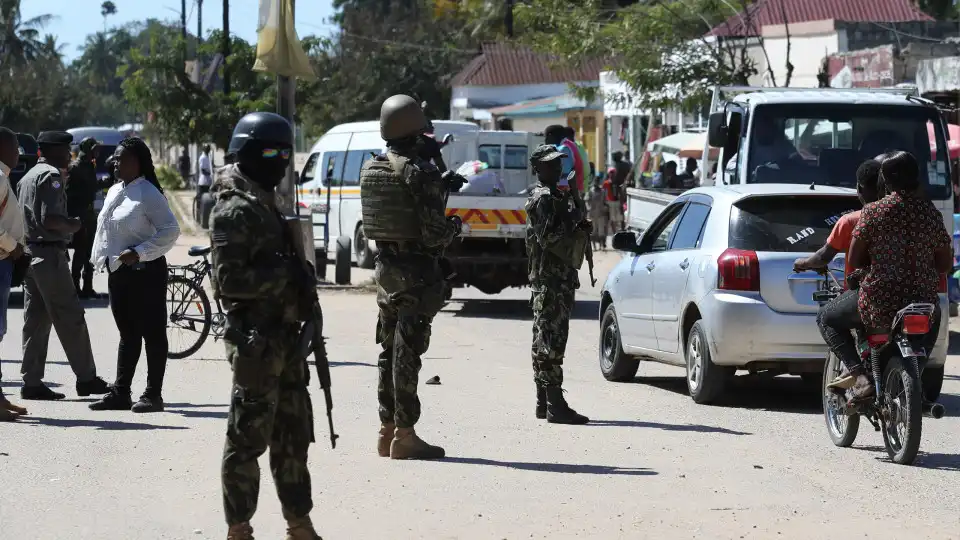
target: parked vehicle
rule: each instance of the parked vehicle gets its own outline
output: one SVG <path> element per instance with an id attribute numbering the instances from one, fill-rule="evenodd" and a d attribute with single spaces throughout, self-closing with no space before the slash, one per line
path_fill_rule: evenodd
<path id="1" fill-rule="evenodd" d="M 38 162 L 39 156 L 39 148 L 36 139 L 31 135 L 24 133 L 18 133 L 17 136 L 19 148 L 19 162 L 17 167 L 11 170 L 10 177 L 11 184 L 17 190 L 20 179 Z"/>
<path id="2" fill-rule="evenodd" d="M 81 127 L 66 130 L 73 136 L 71 148 L 75 155 L 78 150 L 79 144 L 85 137 L 94 137 L 98 142 L 96 161 L 96 172 L 98 182 L 110 176 L 105 162 L 115 151 L 120 142 L 125 138 L 124 134 L 115 129 L 103 127 Z M 106 193 L 109 189 L 105 188 L 99 191 L 94 203 L 94 208 L 98 213 L 102 208 Z"/>
<path id="3" fill-rule="evenodd" d="M 824 365 L 824 343 L 815 322 L 819 305 L 811 299 L 819 278 L 793 272 L 793 261 L 822 247 L 837 217 L 861 206 L 853 190 L 837 187 L 781 184 L 748 184 L 697 188 L 680 195 L 659 214 L 641 236 L 631 230 L 614 235 L 613 247 L 628 254 L 610 273 L 603 288 L 600 310 L 599 362 L 603 376 L 612 381 L 626 381 L 634 378 L 642 359 L 686 367 L 689 393 L 696 403 L 710 403 L 717 399 L 736 370 L 796 374 L 818 384 Z M 928 365 L 942 376 L 946 353 L 948 325 L 943 324 Z M 942 294 L 941 307 L 946 310 L 946 294 Z"/>
<path id="4" fill-rule="evenodd" d="M 858 434 L 860 417 L 865 417 L 882 435 L 885 448 L 891 460 L 899 464 L 911 464 L 917 455 L 921 440 L 923 414 L 938 419 L 944 417 L 944 405 L 931 401 L 937 399 L 925 394 L 922 381 L 930 360 L 924 343 L 931 326 L 931 319 L 937 306 L 925 303 L 913 303 L 898 311 L 888 334 L 865 335 L 860 331 L 856 332 L 859 352 L 875 388 L 875 396 L 870 400 L 857 404 L 848 403 L 843 391 L 826 388 L 841 373 L 841 364 L 837 356 L 829 352 L 823 374 L 823 410 L 829 435 L 836 446 L 850 447 Z M 822 306 L 840 295 L 843 290 L 832 271 L 823 271 L 819 286 L 812 299 Z"/>
<path id="5" fill-rule="evenodd" d="M 473 286 L 488 294 L 495 294 L 508 287 L 527 285 L 525 239 L 525 189 L 535 181 L 529 166 L 529 155 L 543 140 L 542 136 L 527 132 L 481 131 L 473 122 L 433 121 L 437 140 L 451 135 L 453 140 L 442 149 L 445 164 L 451 171 L 470 161 L 483 161 L 505 187 L 501 193 L 452 193 L 448 199 L 447 214 L 460 216 L 464 224 L 463 233 L 445 252 L 457 273 L 452 283 L 454 287 Z M 312 149 L 299 178 L 298 205 L 302 212 L 312 212 L 315 232 L 317 260 L 326 260 L 328 254 L 334 258 L 338 283 L 349 281 L 350 263 L 355 262 L 361 268 L 372 268 L 375 245 L 364 237 L 361 217 L 359 175 L 363 162 L 387 149 L 380 135 L 378 122 L 359 122 L 336 126 L 324 135 Z"/>

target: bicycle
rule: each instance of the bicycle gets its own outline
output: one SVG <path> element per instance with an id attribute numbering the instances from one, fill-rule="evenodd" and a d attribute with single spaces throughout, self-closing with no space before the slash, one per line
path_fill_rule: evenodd
<path id="1" fill-rule="evenodd" d="M 194 246 L 189 249 L 188 254 L 192 257 L 201 258 L 195 262 L 184 266 L 170 266 L 168 270 L 167 297 L 168 305 L 168 323 L 167 327 L 168 343 L 167 358 L 172 359 L 183 359 L 195 354 L 211 334 L 216 341 L 223 337 L 225 326 L 225 316 L 220 300 L 215 297 L 214 302 L 217 311 L 212 311 L 210 300 L 203 286 L 204 280 L 208 277 L 212 279 L 212 266 L 207 257 L 211 250 L 211 247 Z M 196 336 L 195 341 L 189 346 L 182 349 L 174 344 L 179 343 L 180 331 L 185 331 Z M 198 313 L 190 312 L 194 307 Z"/>

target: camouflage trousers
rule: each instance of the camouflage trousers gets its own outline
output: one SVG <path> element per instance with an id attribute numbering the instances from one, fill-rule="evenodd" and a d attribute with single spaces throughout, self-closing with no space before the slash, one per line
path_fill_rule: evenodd
<path id="1" fill-rule="evenodd" d="M 532 284 L 531 306 L 533 313 L 533 333 L 531 350 L 533 363 L 534 377 L 537 384 L 544 387 L 559 386 L 563 383 L 563 372 L 562 365 L 568 337 L 570 318 L 575 299 L 575 289 L 565 284 L 541 284 Z"/>
<path id="2" fill-rule="evenodd" d="M 420 418 L 421 408 L 418 393 L 418 378 L 422 363 L 421 357 L 429 348 L 432 320 L 443 304 L 444 285 L 442 280 L 437 280 L 435 272 L 417 272 L 415 267 L 401 264 L 384 265 L 378 262 L 375 275 L 378 283 L 378 298 L 379 314 L 377 324 L 377 342 L 383 347 L 378 359 L 378 399 L 380 420 L 384 423 L 395 423 L 398 428 L 409 428 L 414 426 Z M 428 281 L 423 279 L 424 273 L 433 278 Z"/>
<path id="3" fill-rule="evenodd" d="M 310 475 L 307 467 L 308 447 L 314 441 L 312 404 L 307 389 L 309 378 L 306 362 L 297 356 L 298 325 L 286 325 L 269 336 L 259 336 L 245 343 L 233 336 L 225 336 L 227 355 L 233 369 L 233 383 L 225 445 L 222 462 L 222 495 L 227 524 L 232 525 L 251 520 L 257 508 L 260 483 L 259 457 L 269 449 L 270 467 L 285 519 L 306 517 L 313 507 Z"/>

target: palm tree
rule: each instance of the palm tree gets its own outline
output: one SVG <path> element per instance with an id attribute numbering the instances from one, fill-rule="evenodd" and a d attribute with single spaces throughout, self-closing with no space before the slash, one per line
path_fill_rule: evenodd
<path id="1" fill-rule="evenodd" d="M 83 52 L 80 58 L 76 59 L 75 65 L 83 76 L 87 79 L 93 88 L 105 91 L 116 76 L 117 60 L 113 53 L 113 45 L 107 35 L 101 31 L 95 34 L 87 36 L 85 45 L 80 48 Z"/>
<path id="2" fill-rule="evenodd" d="M 104 20 L 104 33 L 108 32 L 107 31 L 107 18 L 112 15 L 114 15 L 118 12 L 116 6 L 113 1 L 107 0 L 101 4 L 101 14 Z"/>
<path id="3" fill-rule="evenodd" d="M 43 43 L 39 30 L 55 18 L 52 14 L 42 15 L 26 20 L 22 19 L 20 0 L 0 0 L 0 64 L 9 61 L 18 64 L 24 64 L 42 56 Z"/>

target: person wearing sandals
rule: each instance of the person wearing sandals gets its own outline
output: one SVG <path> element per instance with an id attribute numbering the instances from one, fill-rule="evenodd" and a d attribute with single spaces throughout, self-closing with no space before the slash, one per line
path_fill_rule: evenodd
<path id="1" fill-rule="evenodd" d="M 880 181 L 889 194 L 883 198 L 864 207 L 853 233 L 848 257 L 852 268 L 863 273 L 858 295 L 859 314 L 868 333 L 888 333 L 896 313 L 905 306 L 917 302 L 939 305 L 938 294 L 940 275 L 953 268 L 952 242 L 939 211 L 923 192 L 918 161 L 909 152 L 897 151 L 886 155 L 880 166 Z M 875 388 L 863 371 L 857 373 L 855 385 L 846 393 L 850 402 L 872 397 Z M 935 339 L 940 322 L 939 309 L 934 315 L 929 335 Z"/>
<path id="2" fill-rule="evenodd" d="M 133 137 L 122 140 L 113 158 L 116 176 L 120 181 L 109 189 L 99 216 L 94 240 L 93 259 L 98 268 L 105 268 L 109 275 L 108 286 L 111 309 L 120 334 L 116 380 L 108 394 L 89 406 L 94 410 L 131 410 L 135 412 L 158 412 L 163 410 L 162 387 L 166 365 L 168 348 L 166 333 L 166 295 L 167 267 L 165 255 L 174 245 L 180 234 L 180 229 L 156 176 L 150 150 L 140 138 Z M 131 401 L 131 386 L 142 348 L 146 348 L 147 366 L 147 388 L 136 404 Z"/>

